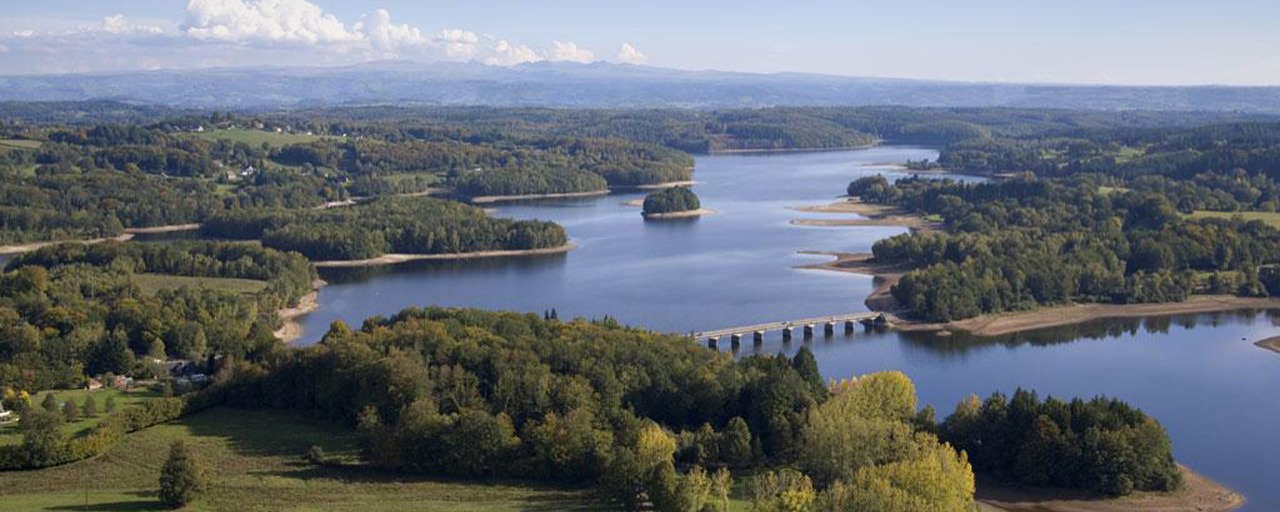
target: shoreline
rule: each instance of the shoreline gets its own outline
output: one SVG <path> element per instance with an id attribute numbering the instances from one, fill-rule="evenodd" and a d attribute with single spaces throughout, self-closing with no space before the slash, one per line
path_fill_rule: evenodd
<path id="1" fill-rule="evenodd" d="M 155 234 L 179 232 L 199 230 L 203 225 L 199 223 L 184 224 L 159 226 L 140 228 L 127 228 L 123 231 L 127 234 Z"/>
<path id="2" fill-rule="evenodd" d="M 769 148 L 747 149 L 730 149 L 708 150 L 707 155 L 746 154 L 765 154 L 774 153 L 778 154 L 791 153 L 824 152 L 835 152 L 852 151 L 868 149 L 876 147 L 884 143 L 884 140 L 878 140 L 874 143 L 852 146 L 821 148 Z"/>
<path id="3" fill-rule="evenodd" d="M 660 213 L 650 214 L 642 213 L 644 220 L 664 220 L 681 219 L 696 218 L 708 215 L 713 215 L 719 213 L 714 210 L 706 208 L 699 208 L 699 209 L 674 212 Z"/>
<path id="4" fill-rule="evenodd" d="M 608 189 L 596 191 L 565 193 L 539 194 L 510 195 L 463 197 L 467 203 L 476 204 L 487 204 L 505 202 L 544 199 L 569 198 L 594 197 L 607 195 L 612 192 Z"/>
<path id="5" fill-rule="evenodd" d="M 835 227 L 902 227 L 915 231 L 942 231 L 942 224 L 935 222 L 929 222 L 919 215 L 905 211 L 898 207 L 891 205 L 868 203 L 850 197 L 843 200 L 824 205 L 788 207 L 790 209 L 801 212 L 824 214 L 852 214 L 864 217 L 855 219 L 792 219 L 789 224 L 800 226 Z"/>
<path id="6" fill-rule="evenodd" d="M 623 192 L 628 191 L 644 191 L 659 190 L 677 187 L 689 187 L 701 184 L 701 182 L 693 180 L 684 180 L 680 181 L 673 181 L 639 185 L 629 186 L 617 186 L 611 187 L 611 191 Z"/>
<path id="7" fill-rule="evenodd" d="M 1164 316 L 1230 312 L 1235 311 L 1280 309 L 1280 299 L 1268 298 L 1255 298 L 1219 295 L 1199 295 L 1180 302 L 1132 304 L 1079 304 L 1038 308 L 1031 311 L 990 314 L 968 319 L 941 323 L 908 322 L 898 326 L 900 331 L 962 331 L 970 335 L 986 337 L 1006 335 L 1045 328 L 1075 325 L 1092 321 L 1109 319 L 1159 317 Z"/>
<path id="8" fill-rule="evenodd" d="M 873 255 L 869 253 L 848 253 L 825 251 L 799 251 L 799 254 L 834 257 L 831 261 L 794 267 L 800 269 L 834 271 L 864 275 L 873 277 L 873 291 L 864 300 L 864 304 L 871 310 L 895 315 L 901 311 L 891 293 L 892 287 L 897 284 L 908 269 L 902 266 L 877 263 L 873 261 Z"/>
<path id="9" fill-rule="evenodd" d="M 118 241 L 123 242 L 128 241 L 134 238 L 134 233 L 126 232 L 123 234 L 113 237 L 83 240 L 69 240 L 55 241 L 33 242 L 22 244 L 17 244 L 0 246 L 0 255 L 14 255 L 34 251 L 46 247 L 62 244 L 67 244 L 76 243 L 85 245 L 89 245 L 101 243 L 109 241 Z"/>
<path id="10" fill-rule="evenodd" d="M 298 319 L 319 309 L 318 294 L 328 283 L 318 278 L 312 282 L 313 290 L 299 298 L 298 305 L 278 310 L 277 315 L 282 321 L 282 326 L 272 333 L 283 343 L 288 344 L 300 338 L 303 333 L 301 324 Z"/>
<path id="11" fill-rule="evenodd" d="M 401 254 L 397 253 L 385 254 L 376 258 L 360 260 L 337 260 L 312 262 L 313 266 L 320 268 L 345 268 L 368 267 L 399 264 L 413 261 L 434 260 L 455 260 L 525 256 L 549 255 L 566 253 L 576 248 L 576 244 L 568 243 L 558 247 L 538 249 L 482 251 L 465 253 L 433 254 Z"/>
<path id="12" fill-rule="evenodd" d="M 1275 336 L 1261 340 L 1254 343 L 1257 347 L 1280 354 L 1280 336 Z"/>
<path id="13" fill-rule="evenodd" d="M 1170 493 L 1139 492 L 1129 496 L 1114 498 L 1102 498 L 1079 491 L 1068 490 L 1023 488 L 992 483 L 979 478 L 975 500 L 982 512 L 1120 512 L 1124 511 L 1145 512 L 1171 512 L 1192 510 L 1207 512 L 1226 512 L 1238 509 L 1245 504 L 1246 498 L 1233 490 L 1180 464 L 1184 484 L 1183 489 Z"/>

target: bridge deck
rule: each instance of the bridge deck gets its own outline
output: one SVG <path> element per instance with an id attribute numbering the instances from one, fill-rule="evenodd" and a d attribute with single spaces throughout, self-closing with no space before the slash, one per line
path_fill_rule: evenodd
<path id="1" fill-rule="evenodd" d="M 880 312 L 860 312 L 848 314 L 835 315 L 786 321 L 773 322 L 737 327 L 720 329 L 696 333 L 694 337 L 699 338 L 723 337 L 735 334 L 749 334 L 755 331 L 771 331 L 778 330 L 788 327 L 801 328 L 809 324 L 819 325 L 828 322 L 840 323 L 851 320 L 858 321 L 874 319 L 882 315 L 889 316 Z"/>

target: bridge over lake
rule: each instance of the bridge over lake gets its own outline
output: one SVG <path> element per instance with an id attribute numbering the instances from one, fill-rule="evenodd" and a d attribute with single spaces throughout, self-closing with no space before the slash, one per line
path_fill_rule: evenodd
<path id="1" fill-rule="evenodd" d="M 837 325 L 842 323 L 845 334 L 853 333 L 858 323 L 868 327 L 879 325 L 889 326 L 895 319 L 890 314 L 879 312 L 860 312 L 854 313 L 765 323 L 720 329 L 695 333 L 693 338 L 706 341 L 709 347 L 716 347 L 722 338 L 728 337 L 734 346 L 739 345 L 744 336 L 751 335 L 756 344 L 762 343 L 766 332 L 781 330 L 784 341 L 790 341 L 793 337 L 796 329 L 800 329 L 806 339 L 814 336 L 818 326 L 821 326 L 824 335 L 834 335 Z"/>

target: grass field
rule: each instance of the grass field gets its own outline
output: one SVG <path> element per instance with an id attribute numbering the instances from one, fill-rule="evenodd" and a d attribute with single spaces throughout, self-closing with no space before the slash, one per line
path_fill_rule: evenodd
<path id="1" fill-rule="evenodd" d="M 267 281 L 245 279 L 192 277 L 155 274 L 137 274 L 135 279 L 144 294 L 153 295 L 162 289 L 176 289 L 185 286 L 193 288 L 202 288 L 231 292 L 246 295 L 252 295 L 262 291 L 267 285 Z"/>
<path id="2" fill-rule="evenodd" d="M 310 142 L 332 137 L 291 133 L 277 133 L 273 131 L 242 129 L 230 129 L 220 130 L 216 129 L 195 134 L 196 136 L 210 140 L 230 140 L 234 142 L 242 142 L 258 148 L 264 142 L 273 147 L 280 147 L 290 144 Z"/>
<path id="3" fill-rule="evenodd" d="M 115 389 L 103 389 L 95 391 L 80 390 L 69 390 L 51 391 L 59 402 L 71 401 L 78 406 L 83 405 L 86 396 L 93 396 L 97 404 L 99 415 L 93 418 L 82 418 L 78 421 L 64 425 L 63 429 L 70 437 L 86 432 L 107 416 L 105 404 L 108 397 L 114 397 L 118 408 L 128 407 L 159 396 L 159 394 L 151 391 L 138 391 L 126 393 Z M 0 445 L 17 444 L 21 443 L 21 435 L 17 423 L 13 422 L 0 426 Z M 32 397 L 32 404 L 38 408 L 47 394 L 52 393 L 48 391 L 39 393 Z"/>
<path id="4" fill-rule="evenodd" d="M 18 139 L 0 139 L 0 148 L 36 149 L 43 145 L 41 141 L 26 140 Z"/>
<path id="5" fill-rule="evenodd" d="M 172 441 L 185 438 L 196 450 L 211 470 L 211 486 L 203 497 L 185 511 L 417 511 L 478 512 L 595 510 L 585 491 L 548 488 L 508 482 L 481 483 L 440 480 L 385 473 L 358 468 L 319 468 L 302 462 L 301 455 L 312 445 L 322 446 L 328 455 L 353 459 L 358 448 L 354 431 L 282 412 L 219 408 L 132 434 L 101 457 L 63 466 L 28 472 L 0 473 L 0 511 L 66 510 L 113 511 L 163 510 L 155 496 L 160 469 Z"/>
<path id="6" fill-rule="evenodd" d="M 1225 212 L 1203 211 L 1197 211 L 1188 216 L 1193 219 L 1206 218 L 1217 218 L 1228 219 L 1239 216 L 1247 220 L 1260 220 L 1273 227 L 1280 228 L 1280 212 Z"/>

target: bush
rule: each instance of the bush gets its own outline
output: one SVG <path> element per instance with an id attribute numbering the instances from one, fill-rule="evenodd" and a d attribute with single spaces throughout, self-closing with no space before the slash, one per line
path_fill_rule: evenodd
<path id="1" fill-rule="evenodd" d="M 162 469 L 159 484 L 159 497 L 162 503 L 171 508 L 180 508 L 192 502 L 199 493 L 203 491 L 207 484 L 207 476 L 205 468 L 194 452 L 188 447 L 184 441 L 179 440 L 174 442 L 171 446 L 169 457 Z"/>

